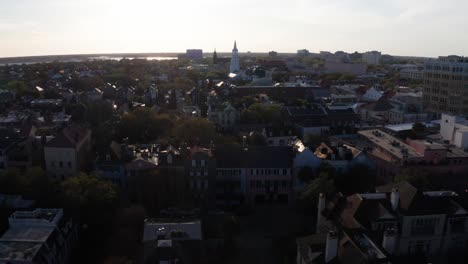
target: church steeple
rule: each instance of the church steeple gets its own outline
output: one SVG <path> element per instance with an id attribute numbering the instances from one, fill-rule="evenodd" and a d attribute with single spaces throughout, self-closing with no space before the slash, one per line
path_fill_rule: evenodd
<path id="1" fill-rule="evenodd" d="M 213 63 L 215 66 L 218 62 L 218 58 L 217 53 L 215 48 L 213 55 Z"/>
<path id="2" fill-rule="evenodd" d="M 239 71 L 240 69 L 239 59 L 238 54 L 237 44 L 235 40 L 234 45 L 234 47 L 232 51 L 232 55 L 230 67 L 230 71 L 231 73 L 235 73 Z"/>

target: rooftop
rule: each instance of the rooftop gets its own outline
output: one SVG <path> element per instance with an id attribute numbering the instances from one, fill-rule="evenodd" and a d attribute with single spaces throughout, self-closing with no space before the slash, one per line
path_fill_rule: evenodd
<path id="1" fill-rule="evenodd" d="M 202 240 L 201 220 L 197 220 L 184 222 L 175 221 L 177 222 L 160 222 L 156 219 L 146 219 L 144 229 L 143 241 L 155 240 L 159 240 L 160 238 L 169 239 L 176 239 L 178 238 L 186 240 Z"/>
<path id="2" fill-rule="evenodd" d="M 407 158 L 409 159 L 414 158 L 423 158 L 423 155 L 417 152 L 415 149 L 399 139 L 388 134 L 380 130 L 365 130 L 361 131 L 358 131 L 358 134 L 365 137 L 375 145 L 391 154 L 396 157 L 400 159 Z"/>
<path id="3" fill-rule="evenodd" d="M 0 261 L 10 261 L 14 260 L 19 261 L 32 261 L 36 255 L 39 251 L 43 244 L 39 242 L 24 242 L 4 241 L 0 241 Z M 5 262 L 8 263 L 10 262 Z"/>

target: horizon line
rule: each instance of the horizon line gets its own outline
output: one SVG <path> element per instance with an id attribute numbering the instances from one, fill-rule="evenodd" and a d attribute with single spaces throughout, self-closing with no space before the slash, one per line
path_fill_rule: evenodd
<path id="1" fill-rule="evenodd" d="M 174 51 L 172 52 L 115 52 L 93 53 L 81 53 L 59 54 L 50 54 L 34 55 L 30 55 L 8 56 L 0 57 L 0 59 L 30 58 L 37 57 L 51 57 L 55 56 L 59 57 L 70 56 L 84 56 L 107 55 L 128 55 L 151 54 L 177 54 L 177 55 L 186 53 L 186 51 Z M 273 51 L 278 53 L 279 55 L 282 54 L 288 55 L 297 54 L 297 52 L 292 52 L 288 51 L 284 52 L 271 50 L 272 51 L 251 51 L 239 52 L 239 54 L 247 54 L 251 53 L 256 54 L 267 54 Z M 431 56 L 406 55 L 398 55 L 388 54 L 382 53 L 382 55 L 387 55 L 395 57 L 423 58 L 437 58 L 440 56 L 449 56 L 454 54 L 444 55 L 438 55 L 437 57 Z M 216 50 L 217 53 L 230 53 L 233 51 L 220 51 Z M 215 51 L 211 52 L 203 51 L 203 54 L 211 54 Z M 308 51 L 312 54 L 320 54 L 320 52 L 312 52 Z M 366 52 L 354 51 L 362 54 Z M 355 52 L 345 52 L 349 54 L 353 54 Z M 333 54 L 334 52 L 330 51 L 325 51 Z M 455 55 L 458 56 L 464 56 L 462 55 Z M 337 50 L 336 52 L 343 50 Z"/>

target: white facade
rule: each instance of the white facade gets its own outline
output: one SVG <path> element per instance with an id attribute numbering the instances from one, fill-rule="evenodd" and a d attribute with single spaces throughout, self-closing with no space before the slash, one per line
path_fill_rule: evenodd
<path id="1" fill-rule="evenodd" d="M 403 78 L 413 80 L 423 80 L 424 76 L 424 72 L 420 70 L 416 69 L 402 69 L 400 72 L 400 77 Z"/>
<path id="2" fill-rule="evenodd" d="M 468 120 L 454 116 L 446 114 L 442 114 L 440 125 L 440 133 L 443 139 L 456 146 L 462 149 L 468 149 Z"/>
<path id="3" fill-rule="evenodd" d="M 235 73 L 239 71 L 240 70 L 240 66 L 238 52 L 237 46 L 235 41 L 234 46 L 234 47 L 232 51 L 232 55 L 230 67 L 230 71 L 231 73 Z"/>
<path id="4" fill-rule="evenodd" d="M 367 52 L 362 55 L 362 58 L 364 62 L 370 65 L 379 65 L 381 60 L 381 52 L 375 51 L 369 51 L 371 52 Z"/>

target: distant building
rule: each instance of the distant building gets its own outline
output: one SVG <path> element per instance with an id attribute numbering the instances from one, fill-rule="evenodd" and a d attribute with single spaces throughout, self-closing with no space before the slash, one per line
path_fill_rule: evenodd
<path id="1" fill-rule="evenodd" d="M 425 109 L 438 114 L 447 113 L 458 115 L 468 115 L 468 95 L 465 91 L 468 87 L 468 58 L 456 56 L 449 56 L 447 57 L 439 57 L 439 59 L 427 60 L 425 64 L 424 75 L 424 95 L 423 97 Z"/>
<path id="2" fill-rule="evenodd" d="M 298 50 L 297 53 L 298 56 L 305 56 L 309 55 L 310 51 L 309 53 L 309 50 L 305 49 L 300 49 L 302 50 Z"/>
<path id="3" fill-rule="evenodd" d="M 345 73 L 354 75 L 358 76 L 360 75 L 364 75 L 367 71 L 367 65 L 363 64 L 353 63 L 340 62 L 332 61 L 327 61 L 324 66 L 326 74 L 327 73 Z"/>
<path id="4" fill-rule="evenodd" d="M 414 80 L 423 80 L 424 78 L 424 72 L 423 70 L 415 69 L 404 69 L 400 70 L 400 77 L 405 79 Z"/>
<path id="5" fill-rule="evenodd" d="M 369 52 L 365 52 L 362 56 L 363 61 L 369 65 L 379 65 L 381 61 L 381 52 L 375 51 L 371 51 Z"/>
<path id="6" fill-rule="evenodd" d="M 269 57 L 275 57 L 279 54 L 275 51 L 271 51 L 268 53 Z"/>
<path id="7" fill-rule="evenodd" d="M 218 63 L 218 56 L 215 48 L 213 55 L 213 58 L 212 59 L 213 65 L 217 65 Z"/>
<path id="8" fill-rule="evenodd" d="M 47 143 L 44 148 L 44 155 L 47 175 L 55 180 L 64 180 L 70 177 L 75 176 L 81 171 L 86 169 L 91 148 L 91 130 L 75 125 L 70 125 L 62 130 L 56 137 L 48 142 Z"/>
<path id="9" fill-rule="evenodd" d="M 18 211 L 12 214 L 9 219 L 9 229 L 0 238 L 0 263 L 17 263 L 32 264 L 45 263 L 49 264 L 58 263 L 67 263 L 70 259 L 71 252 L 75 245 L 78 239 L 78 234 L 76 225 L 71 220 L 64 217 L 62 209 L 36 209 L 33 211 Z"/>
<path id="10" fill-rule="evenodd" d="M 203 59 L 203 50 L 201 49 L 187 49 L 186 52 L 186 58 L 194 60 Z"/>
<path id="11" fill-rule="evenodd" d="M 236 43 L 236 40 L 234 43 L 234 47 L 232 51 L 232 54 L 230 66 L 230 71 L 231 73 L 235 73 L 239 71 L 240 69 L 240 65 L 238 51 Z"/>

